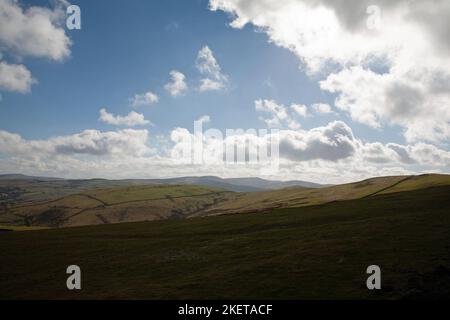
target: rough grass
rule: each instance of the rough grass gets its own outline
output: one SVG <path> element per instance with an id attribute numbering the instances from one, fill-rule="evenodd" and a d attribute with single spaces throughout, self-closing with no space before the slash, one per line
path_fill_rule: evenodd
<path id="1" fill-rule="evenodd" d="M 383 193 L 391 193 L 421 189 L 432 187 L 450 185 L 450 175 L 425 174 L 427 175 L 415 176 L 410 177 L 401 183 L 397 185 L 382 192 Z"/>
<path id="2" fill-rule="evenodd" d="M 316 206 L 275 210 L 266 214 L 245 214 L 174 221 L 160 221 L 0 234 L 0 298 L 99 299 L 131 298 L 130 299 L 357 299 L 448 298 L 450 284 L 450 187 L 447 186 L 371 197 Z M 82 269 L 82 290 L 77 293 L 65 290 L 66 266 L 77 263 Z M 382 291 L 370 293 L 365 286 L 367 265 L 378 264 L 382 269 Z"/>

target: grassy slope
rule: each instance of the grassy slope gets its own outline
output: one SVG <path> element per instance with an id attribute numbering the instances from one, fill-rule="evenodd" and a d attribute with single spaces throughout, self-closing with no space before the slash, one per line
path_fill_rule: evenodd
<path id="1" fill-rule="evenodd" d="M 336 201 L 349 200 L 369 197 L 379 193 L 386 193 L 404 191 L 408 191 L 436 186 L 450 185 L 450 175 L 424 175 L 420 176 L 402 176 L 382 177 L 369 179 L 359 182 L 317 189 L 292 188 L 280 190 L 256 193 L 240 194 L 236 200 L 222 203 L 208 210 L 202 215 L 219 215 L 223 214 L 262 211 L 266 211 L 270 209 L 292 207 L 298 207 L 316 205 Z"/>
<path id="2" fill-rule="evenodd" d="M 13 196 L 6 199 L 0 196 L 0 205 L 7 203 L 11 205 L 24 204 L 34 204 L 39 202 L 46 201 L 97 188 L 119 187 L 130 184 L 124 181 L 113 181 L 97 179 L 87 180 L 50 180 L 35 178 L 29 179 L 0 179 L 0 195 L 4 193 L 9 193 Z"/>
<path id="3" fill-rule="evenodd" d="M 317 206 L 276 210 L 267 214 L 244 214 L 178 221 L 162 221 L 0 234 L 0 298 L 148 298 L 152 299 L 171 298 L 179 299 L 186 298 L 314 298 L 418 298 L 449 297 L 450 291 L 450 187 L 445 186 L 414 191 L 377 195 L 364 199 L 331 203 Z M 65 268 L 70 264 L 78 264 L 83 269 L 83 291 L 71 293 L 65 289 Z M 379 264 L 383 272 L 383 291 L 370 293 L 365 287 L 366 266 Z"/>
<path id="4" fill-rule="evenodd" d="M 79 194 L 66 196 L 58 199 L 36 204 L 21 204 L 0 210 L 0 220 L 1 224 L 20 225 L 47 226 L 53 227 L 72 226 L 137 221 L 148 221 L 183 217 L 193 214 L 219 202 L 233 197 L 233 193 L 217 189 L 198 186 L 156 185 L 158 186 L 134 186 L 89 190 Z"/>

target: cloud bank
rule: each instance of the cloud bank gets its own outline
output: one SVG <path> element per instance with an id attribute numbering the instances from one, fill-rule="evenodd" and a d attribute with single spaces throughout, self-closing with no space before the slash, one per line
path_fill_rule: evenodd
<path id="1" fill-rule="evenodd" d="M 322 90 L 336 94 L 336 107 L 350 115 L 353 120 L 377 128 L 389 125 L 397 125 L 403 128 L 405 138 L 409 141 L 428 141 L 442 143 L 450 138 L 450 89 L 448 85 L 450 77 L 450 36 L 450 2 L 445 0 L 422 1 L 382 0 L 377 2 L 380 16 L 373 16 L 376 12 L 367 9 L 374 3 L 367 0 L 334 1 L 330 0 L 288 0 L 284 1 L 270 0 L 210 0 L 210 9 L 214 11 L 222 10 L 232 17 L 231 27 L 241 28 L 250 23 L 258 30 L 265 32 L 271 42 L 290 51 L 297 56 L 309 74 L 324 78 L 320 83 Z M 379 17 L 379 23 L 371 25 Z"/>
<path id="2" fill-rule="evenodd" d="M 52 8 L 37 6 L 22 7 L 20 2 L 11 0 L 0 0 L 0 52 L 6 52 L 22 61 L 25 57 L 44 58 L 53 61 L 61 61 L 70 56 L 70 48 L 72 43 L 63 26 L 66 17 L 65 10 L 67 2 L 63 0 L 55 0 Z M 25 93 L 29 92 L 32 84 L 35 83 L 30 72 L 27 67 L 21 64 L 14 64 L 0 61 L 0 89 L 14 92 Z"/>

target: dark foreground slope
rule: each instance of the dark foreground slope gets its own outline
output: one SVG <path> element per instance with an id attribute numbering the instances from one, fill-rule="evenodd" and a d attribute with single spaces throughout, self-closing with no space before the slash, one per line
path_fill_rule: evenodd
<path id="1" fill-rule="evenodd" d="M 413 191 L 378 195 L 368 198 L 300 208 L 281 209 L 265 214 L 244 214 L 174 221 L 162 221 L 0 234 L 0 297 L 4 299 L 13 298 L 50 298 L 55 299 L 76 298 L 133 298 L 166 299 L 227 298 L 352 299 L 449 298 L 450 291 L 450 187 L 444 186 Z M 82 290 L 77 292 L 65 290 L 66 266 L 78 264 L 82 270 Z M 375 264 L 382 268 L 382 291 L 372 293 L 366 289 L 366 267 Z"/>

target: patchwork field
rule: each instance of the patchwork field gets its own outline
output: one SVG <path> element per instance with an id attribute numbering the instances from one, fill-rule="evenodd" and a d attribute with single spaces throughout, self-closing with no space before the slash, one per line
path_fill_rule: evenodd
<path id="1" fill-rule="evenodd" d="M 198 186 L 186 186 L 166 185 L 150 186 L 145 185 L 141 186 L 133 186 L 88 190 L 82 193 L 70 195 L 47 201 L 13 205 L 0 209 L 0 225 L 12 225 L 60 227 L 102 224 L 138 221 L 147 221 L 184 218 L 202 211 L 220 202 L 228 200 L 234 197 L 234 193 L 222 190 Z"/>

